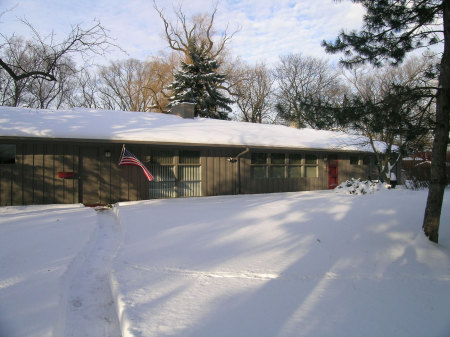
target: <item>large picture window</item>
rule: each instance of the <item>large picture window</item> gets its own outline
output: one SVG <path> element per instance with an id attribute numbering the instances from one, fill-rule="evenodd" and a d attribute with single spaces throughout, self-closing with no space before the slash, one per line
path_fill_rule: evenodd
<path id="1" fill-rule="evenodd" d="M 151 155 L 151 160 L 150 171 L 156 180 L 150 182 L 150 198 L 166 198 L 196 196 L 201 196 L 201 176 L 200 151 L 179 151 L 178 153 L 174 151 L 153 151 Z"/>
<path id="2" fill-rule="evenodd" d="M 13 164 L 15 163 L 16 151 L 16 145 L 14 144 L 0 144 L 0 164 Z"/>

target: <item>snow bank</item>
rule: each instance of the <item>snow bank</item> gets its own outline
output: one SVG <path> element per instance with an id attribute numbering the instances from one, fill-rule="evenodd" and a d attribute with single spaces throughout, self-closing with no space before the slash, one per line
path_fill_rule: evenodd
<path id="1" fill-rule="evenodd" d="M 139 141 L 163 143 L 180 143 L 193 145 L 200 144 L 231 146 L 253 146 L 349 150 L 366 151 L 372 151 L 365 138 L 357 136 L 352 136 L 341 132 L 323 131 L 308 129 L 297 129 L 279 125 L 260 124 L 199 118 L 191 119 L 185 119 L 172 115 L 156 113 L 112 111 L 85 109 L 77 108 L 73 110 L 44 110 L 8 107 L 0 107 L 0 132 L 1 136 L 26 137 L 43 137 L 47 138 L 113 140 L 133 142 Z M 384 148 L 380 142 L 379 147 Z"/>
<path id="2" fill-rule="evenodd" d="M 334 190 L 336 193 L 351 194 L 359 195 L 366 194 L 372 194 L 378 191 L 390 190 L 391 185 L 377 181 L 362 181 L 358 179 L 351 178 L 350 180 L 344 182 L 337 186 Z"/>

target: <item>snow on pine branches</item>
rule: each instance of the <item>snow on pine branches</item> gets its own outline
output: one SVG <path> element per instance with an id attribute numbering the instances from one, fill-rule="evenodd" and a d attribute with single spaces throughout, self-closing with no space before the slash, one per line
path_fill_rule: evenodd
<path id="1" fill-rule="evenodd" d="M 195 104 L 194 113 L 195 116 L 219 119 L 228 119 L 228 113 L 232 110 L 229 105 L 234 102 L 228 98 L 221 92 L 220 88 L 224 83 L 226 75 L 216 72 L 219 66 L 218 62 L 208 55 L 203 45 L 197 46 L 194 44 L 189 47 L 189 56 L 192 62 L 182 62 L 181 66 L 181 70 L 174 74 L 174 80 L 168 88 L 172 90 L 173 94 L 170 100 L 169 108 L 181 103 L 186 102 Z"/>

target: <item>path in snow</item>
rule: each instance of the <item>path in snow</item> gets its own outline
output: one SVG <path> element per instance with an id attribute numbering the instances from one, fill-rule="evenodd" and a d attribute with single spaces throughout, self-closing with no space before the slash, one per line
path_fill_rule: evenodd
<path id="1" fill-rule="evenodd" d="M 110 277 L 112 261 L 121 241 L 121 235 L 120 226 L 112 210 L 97 211 L 97 227 L 90 240 L 73 262 L 66 273 L 64 283 L 66 287 L 61 295 L 62 301 L 61 306 L 62 310 L 60 320 L 60 335 L 67 337 L 76 336 L 109 337 L 121 337 L 121 331 L 115 307 L 115 302 L 111 292 Z"/>

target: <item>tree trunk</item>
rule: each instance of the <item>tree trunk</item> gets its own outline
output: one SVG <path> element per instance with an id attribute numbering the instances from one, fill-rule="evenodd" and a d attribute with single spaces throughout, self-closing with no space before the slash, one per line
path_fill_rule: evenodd
<path id="1" fill-rule="evenodd" d="M 440 218 L 446 182 L 446 155 L 449 136 L 450 93 L 450 9 L 449 0 L 443 0 L 444 51 L 441 61 L 441 67 L 439 79 L 439 87 L 437 95 L 436 108 L 436 123 L 432 153 L 431 172 L 431 180 L 423 224 L 423 229 L 427 237 L 432 241 L 438 243 Z"/>

